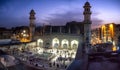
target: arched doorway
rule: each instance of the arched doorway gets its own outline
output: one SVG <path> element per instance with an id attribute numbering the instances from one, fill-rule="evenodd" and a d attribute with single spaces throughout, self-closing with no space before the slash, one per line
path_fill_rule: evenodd
<path id="1" fill-rule="evenodd" d="M 59 39 L 58 38 L 54 38 L 52 41 L 52 47 L 57 48 L 59 47 Z"/>
<path id="2" fill-rule="evenodd" d="M 71 40 L 71 48 L 76 49 L 78 48 L 78 41 L 77 40 L 73 40 L 72 42 Z"/>
<path id="3" fill-rule="evenodd" d="M 43 47 L 43 40 L 42 39 L 38 39 L 37 42 L 37 46 Z"/>
<path id="4" fill-rule="evenodd" d="M 45 45 L 45 48 L 50 48 L 50 43 L 47 42 Z"/>
<path id="5" fill-rule="evenodd" d="M 63 39 L 62 42 L 62 48 L 68 48 L 69 42 L 67 39 Z"/>

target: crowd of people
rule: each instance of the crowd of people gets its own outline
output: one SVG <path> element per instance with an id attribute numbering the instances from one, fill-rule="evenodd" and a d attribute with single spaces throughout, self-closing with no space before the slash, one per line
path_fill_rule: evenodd
<path id="1" fill-rule="evenodd" d="M 36 67 L 43 68 L 53 68 L 54 70 L 54 68 L 58 69 L 62 69 L 65 70 L 70 64 L 74 59 L 75 58 L 75 54 L 76 54 L 75 50 L 61 49 L 55 49 L 57 48 L 51 49 L 46 49 L 38 47 L 37 47 L 33 49 L 29 49 L 29 51 L 24 51 L 27 49 L 24 49 L 21 51 L 17 49 L 13 49 L 12 55 L 13 54 L 19 58 L 21 60 L 27 63 L 28 64 L 32 65 Z M 47 60 L 43 58 L 46 58 L 45 55 L 48 56 L 50 56 L 48 55 L 53 56 L 48 58 L 50 59 Z M 38 56 L 40 55 L 44 55 L 45 56 Z M 51 53 L 52 55 L 50 55 Z"/>

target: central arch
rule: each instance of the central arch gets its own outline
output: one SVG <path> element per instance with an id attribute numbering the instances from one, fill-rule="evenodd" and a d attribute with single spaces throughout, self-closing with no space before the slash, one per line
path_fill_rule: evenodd
<path id="1" fill-rule="evenodd" d="M 59 47 L 59 39 L 58 38 L 54 38 L 52 41 L 52 47 L 57 48 Z"/>
<path id="2" fill-rule="evenodd" d="M 62 42 L 62 48 L 68 48 L 69 42 L 67 39 L 63 39 Z"/>

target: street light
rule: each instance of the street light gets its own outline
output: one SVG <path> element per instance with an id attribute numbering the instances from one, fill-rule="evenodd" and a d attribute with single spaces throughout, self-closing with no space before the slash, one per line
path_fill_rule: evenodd
<path id="1" fill-rule="evenodd" d="M 22 31 L 20 37 L 21 35 L 20 41 L 23 42 L 30 42 L 30 40 L 26 38 L 29 38 L 29 36 L 26 30 L 24 30 Z"/>

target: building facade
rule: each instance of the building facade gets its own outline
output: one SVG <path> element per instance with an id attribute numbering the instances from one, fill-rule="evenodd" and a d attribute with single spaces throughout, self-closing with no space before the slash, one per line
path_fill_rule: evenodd
<path id="1" fill-rule="evenodd" d="M 27 26 L 21 26 L 17 27 L 13 27 L 12 29 L 12 33 L 11 38 L 14 42 L 14 39 L 16 41 L 25 42 L 29 42 L 30 40 L 30 36 L 29 32 L 30 34 L 29 27 Z"/>
<path id="2" fill-rule="evenodd" d="M 91 23 L 92 25 L 91 18 L 91 11 L 90 9 L 91 7 L 89 2 L 86 2 L 83 7 L 84 9 L 83 13 L 84 19 L 82 22 L 70 21 L 72 22 L 67 22 L 66 25 L 62 26 L 64 25 L 58 26 L 46 25 L 37 27 L 35 24 L 35 19 L 36 19 L 35 15 L 35 11 L 32 9 L 29 14 L 30 14 L 29 18 L 30 22 L 29 26 L 24 26 L 13 28 L 12 29 L 13 32 L 12 39 L 19 40 L 21 42 L 33 42 L 33 41 L 37 44 L 35 45 L 40 47 L 47 48 L 62 48 L 77 49 L 80 43 L 81 44 L 85 43 L 90 44 L 91 42 Z"/>
<path id="3" fill-rule="evenodd" d="M 103 25 L 99 28 L 93 29 L 92 32 L 92 40 L 91 40 L 93 44 L 96 43 L 94 44 L 99 43 L 112 43 L 114 45 L 118 45 L 118 41 L 120 36 L 120 25 L 118 24 L 112 23 L 108 23 L 110 24 L 105 24 Z M 98 41 L 99 41 L 99 42 L 98 43 Z"/>
<path id="4" fill-rule="evenodd" d="M 101 28 L 96 28 L 94 29 L 93 29 L 91 33 L 92 33 L 91 38 L 91 42 L 94 46 L 94 44 L 102 43 L 101 36 Z"/>
<path id="5" fill-rule="evenodd" d="M 33 10 L 30 11 L 30 27 L 29 25 L 30 33 L 31 41 L 36 40 L 37 47 L 38 46 L 48 48 L 77 48 L 79 44 L 84 43 L 90 43 L 91 37 L 91 26 L 92 22 L 91 21 L 91 9 L 90 11 L 91 6 L 90 6 L 89 2 L 86 2 L 84 6 L 83 5 L 84 10 L 83 14 L 84 16 L 84 20 L 81 22 L 71 21 L 73 22 L 69 22 L 65 25 L 63 26 L 59 26 L 45 25 L 40 27 L 36 27 L 35 29 L 35 11 Z"/>
<path id="6" fill-rule="evenodd" d="M 0 29 L 0 39 L 10 39 L 12 34 L 12 30 L 11 29 L 7 29 L 2 27 Z"/>

